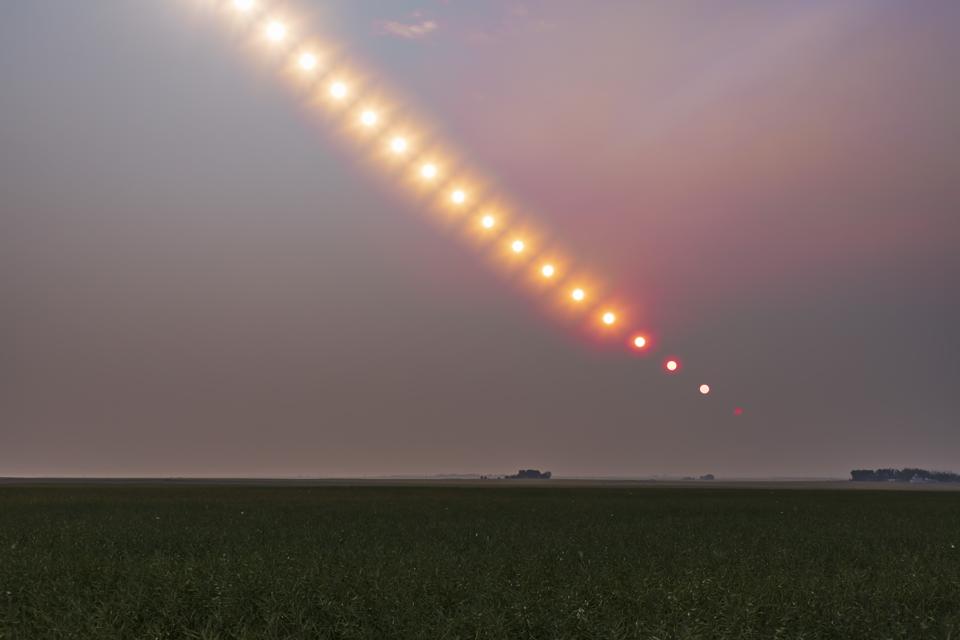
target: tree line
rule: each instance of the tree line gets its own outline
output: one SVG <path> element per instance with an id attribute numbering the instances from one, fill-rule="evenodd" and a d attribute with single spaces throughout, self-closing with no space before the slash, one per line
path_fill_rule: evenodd
<path id="1" fill-rule="evenodd" d="M 916 468 L 905 468 L 901 469 L 887 468 L 880 469 L 857 469 L 851 471 L 851 480 L 856 481 L 864 481 L 887 482 L 891 481 L 900 482 L 960 482 L 960 474 L 950 472 L 932 471 Z"/>

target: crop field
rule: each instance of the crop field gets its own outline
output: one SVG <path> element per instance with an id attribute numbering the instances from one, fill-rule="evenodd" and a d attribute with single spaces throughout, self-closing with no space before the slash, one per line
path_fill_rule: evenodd
<path id="1" fill-rule="evenodd" d="M 960 492 L 702 488 L 477 485 L 209 486 L 0 486 L 0 639 L 38 640 L 49 638 L 246 638 L 484 639 L 637 638 L 960 639 Z"/>

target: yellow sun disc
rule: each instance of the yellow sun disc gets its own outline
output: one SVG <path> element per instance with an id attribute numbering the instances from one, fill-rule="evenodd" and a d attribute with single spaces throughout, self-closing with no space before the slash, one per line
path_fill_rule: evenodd
<path id="1" fill-rule="evenodd" d="M 285 24 L 277 20 L 269 22 L 265 31 L 267 39 L 275 43 L 279 43 L 285 40 L 288 34 L 288 30 Z"/>
<path id="2" fill-rule="evenodd" d="M 332 97 L 339 100 L 345 98 L 348 93 L 348 88 L 346 84 L 342 82 L 338 81 L 333 83 L 330 87 L 330 93 Z"/>
<path id="3" fill-rule="evenodd" d="M 315 55 L 311 53 L 307 52 L 302 54 L 299 58 L 298 63 L 301 69 L 305 71 L 311 71 L 315 69 L 317 65 L 317 59 Z"/>

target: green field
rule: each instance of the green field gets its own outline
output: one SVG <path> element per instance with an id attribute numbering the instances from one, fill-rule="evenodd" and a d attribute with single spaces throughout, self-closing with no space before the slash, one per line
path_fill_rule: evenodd
<path id="1" fill-rule="evenodd" d="M 48 486 L 0 486 L 0 639 L 84 638 L 370 638 L 732 638 L 960 638 L 960 492 L 545 486 L 529 486 Z"/>

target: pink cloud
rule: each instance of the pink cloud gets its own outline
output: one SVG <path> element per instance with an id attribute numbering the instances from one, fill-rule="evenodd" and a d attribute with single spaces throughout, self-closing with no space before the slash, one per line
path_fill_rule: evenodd
<path id="1" fill-rule="evenodd" d="M 383 33 L 407 39 L 419 39 L 425 37 L 440 27 L 436 21 L 427 19 L 411 23 L 404 23 L 396 21 L 388 21 L 381 24 L 381 29 Z"/>

